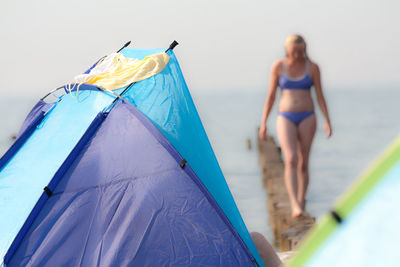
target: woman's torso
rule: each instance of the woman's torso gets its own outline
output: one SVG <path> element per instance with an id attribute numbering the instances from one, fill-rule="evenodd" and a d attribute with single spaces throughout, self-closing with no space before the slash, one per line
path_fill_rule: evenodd
<path id="1" fill-rule="evenodd" d="M 308 59 L 302 64 L 295 66 L 288 66 L 287 62 L 285 57 L 281 62 L 281 66 L 279 72 L 279 86 L 281 89 L 281 96 L 279 102 L 279 111 L 292 112 L 310 111 L 314 109 L 314 106 L 311 95 L 311 87 L 313 84 L 311 77 L 310 70 L 310 62 Z"/>

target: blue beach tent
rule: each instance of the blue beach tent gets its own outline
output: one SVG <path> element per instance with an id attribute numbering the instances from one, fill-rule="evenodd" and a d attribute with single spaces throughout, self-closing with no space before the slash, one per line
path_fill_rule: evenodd
<path id="1" fill-rule="evenodd" d="M 84 83 L 70 91 L 61 88 L 66 91 L 56 102 L 50 103 L 40 100 L 28 115 L 16 141 L 0 160 L 0 255 L 4 266 L 264 266 L 252 241 L 223 176 L 185 82 L 177 60 L 172 50 L 174 44 L 168 49 L 134 49 L 125 47 L 117 53 L 129 59 L 145 60 L 148 56 L 165 52 L 170 60 L 159 73 L 121 88 L 111 91 L 92 84 Z"/>

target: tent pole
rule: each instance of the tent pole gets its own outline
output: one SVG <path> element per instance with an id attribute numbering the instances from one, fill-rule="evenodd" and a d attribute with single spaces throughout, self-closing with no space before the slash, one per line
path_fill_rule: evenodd
<path id="1" fill-rule="evenodd" d="M 123 49 L 128 46 L 130 46 L 128 45 L 132 42 L 130 41 L 128 41 L 124 46 L 119 49 L 116 53 L 118 53 Z"/>

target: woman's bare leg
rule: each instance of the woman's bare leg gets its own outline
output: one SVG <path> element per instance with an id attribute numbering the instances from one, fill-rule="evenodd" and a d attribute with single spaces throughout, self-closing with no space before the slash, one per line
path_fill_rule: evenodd
<path id="1" fill-rule="evenodd" d="M 304 168 L 305 165 L 301 145 L 299 140 L 298 145 L 298 157 L 297 178 L 298 185 L 297 192 L 297 199 L 299 204 L 303 211 L 305 211 L 305 201 L 306 203 L 305 196 L 305 190 L 306 192 L 308 186 L 309 176 L 307 172 Z"/>
<path id="2" fill-rule="evenodd" d="M 311 115 L 299 124 L 297 128 L 298 132 L 298 156 L 299 154 L 298 169 L 297 168 L 298 177 L 297 200 L 303 210 L 305 210 L 305 197 L 309 182 L 309 167 L 308 169 L 310 151 L 313 139 L 316 129 L 316 120 L 315 115 Z"/>
<path id="3" fill-rule="evenodd" d="M 287 189 L 292 210 L 292 217 L 296 217 L 302 215 L 302 209 L 298 202 L 297 197 L 297 166 L 298 162 L 297 151 L 297 138 L 298 140 L 296 125 L 292 122 L 284 117 L 279 115 L 277 119 L 277 133 L 280 144 L 284 155 L 285 167 L 284 176 L 285 182 Z"/>

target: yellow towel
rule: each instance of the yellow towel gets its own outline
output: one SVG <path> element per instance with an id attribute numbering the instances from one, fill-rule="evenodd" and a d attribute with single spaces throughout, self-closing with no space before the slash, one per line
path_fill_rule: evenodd
<path id="1" fill-rule="evenodd" d="M 124 57 L 121 53 L 115 53 L 102 60 L 93 68 L 89 74 L 82 74 L 75 77 L 73 83 L 78 84 L 87 83 L 102 87 L 109 90 L 115 90 L 126 86 L 133 82 L 137 82 L 143 80 L 161 72 L 167 64 L 169 60 L 169 56 L 165 53 L 161 53 L 148 56 L 142 60 Z"/>

